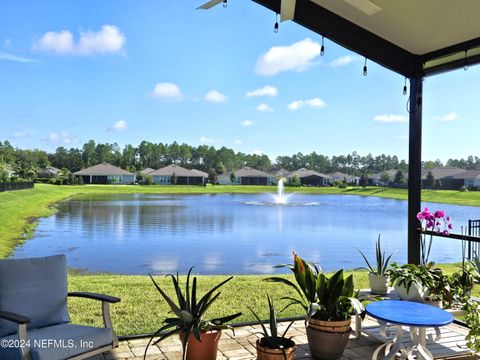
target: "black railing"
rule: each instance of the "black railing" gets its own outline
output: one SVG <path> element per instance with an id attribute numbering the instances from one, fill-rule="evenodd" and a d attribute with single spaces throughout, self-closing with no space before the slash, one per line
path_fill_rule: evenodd
<path id="1" fill-rule="evenodd" d="M 471 236 L 476 237 L 480 237 L 480 220 L 469 220 L 468 223 L 468 235 Z M 467 248 L 467 255 L 469 259 L 472 259 L 475 255 L 475 257 L 479 254 L 480 244 L 477 242 L 468 241 Z"/>
<path id="2" fill-rule="evenodd" d="M 34 182 L 0 182 L 0 192 L 11 191 L 21 190 L 32 189 L 34 188 Z"/>

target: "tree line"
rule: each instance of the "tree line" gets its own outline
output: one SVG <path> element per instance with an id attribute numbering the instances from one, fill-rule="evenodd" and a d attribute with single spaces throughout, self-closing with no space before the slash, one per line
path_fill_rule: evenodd
<path id="1" fill-rule="evenodd" d="M 384 172 L 393 169 L 405 172 L 409 169 L 405 160 L 401 160 L 396 156 L 382 154 L 377 156 L 370 154 L 362 156 L 355 151 L 350 154 L 331 157 L 313 152 L 309 154 L 298 153 L 288 156 L 278 156 L 273 163 L 267 155 L 249 154 L 235 151 L 226 147 L 216 148 L 212 146 L 202 145 L 196 147 L 175 142 L 168 144 L 143 141 L 137 146 L 129 144 L 122 148 L 116 143 L 97 143 L 92 139 L 79 148 L 71 148 L 59 147 L 52 153 L 36 149 L 24 149 L 14 148 L 8 140 L 0 142 L 0 169 L 8 165 L 22 178 L 33 178 L 39 170 L 50 165 L 70 172 L 74 172 L 103 162 L 107 162 L 131 172 L 135 172 L 145 168 L 157 169 L 172 164 L 177 164 L 186 168 L 193 168 L 207 172 L 220 174 L 229 171 L 234 171 L 244 166 L 249 166 L 266 172 L 281 168 L 291 171 L 301 168 L 307 168 L 323 173 L 341 172 L 355 176 Z M 480 159 L 470 155 L 467 159 L 449 159 L 445 165 L 469 169 L 480 168 Z M 424 162 L 424 167 L 431 168 L 444 165 L 440 160 Z"/>

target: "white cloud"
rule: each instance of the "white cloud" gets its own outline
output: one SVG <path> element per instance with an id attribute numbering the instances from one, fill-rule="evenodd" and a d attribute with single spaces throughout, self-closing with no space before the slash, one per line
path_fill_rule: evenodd
<path id="1" fill-rule="evenodd" d="M 48 142 L 55 145 L 62 144 L 68 145 L 69 144 L 74 144 L 78 143 L 78 139 L 74 138 L 73 139 L 67 131 L 63 131 L 58 133 L 54 132 L 50 133 L 50 134 L 46 140 Z"/>
<path id="2" fill-rule="evenodd" d="M 126 40 L 125 35 L 121 32 L 119 28 L 113 25 L 103 25 L 101 29 L 97 32 L 91 31 L 81 31 L 78 40 L 76 41 L 73 34 L 67 30 L 62 30 L 58 32 L 52 31 L 46 33 L 39 38 L 33 45 L 34 50 L 52 53 L 59 55 L 69 55 L 86 56 L 98 54 L 108 54 L 121 53 Z"/>
<path id="3" fill-rule="evenodd" d="M 261 150 L 254 150 L 252 153 L 255 155 L 259 155 L 259 156 L 264 154 L 265 153 Z"/>
<path id="4" fill-rule="evenodd" d="M 200 143 L 205 144 L 210 144 L 215 143 L 215 140 L 213 138 L 209 138 L 204 136 L 201 136 L 198 140 Z"/>
<path id="5" fill-rule="evenodd" d="M 435 118 L 437 121 L 444 122 L 450 122 L 458 120 L 459 116 L 456 112 L 449 112 L 449 113 L 442 115 L 435 116 Z"/>
<path id="6" fill-rule="evenodd" d="M 18 139 L 19 138 L 23 138 L 29 135 L 28 134 L 26 131 L 16 131 L 18 132 L 14 132 L 13 137 L 14 138 Z"/>
<path id="7" fill-rule="evenodd" d="M 127 129 L 127 122 L 123 120 L 118 120 L 115 124 L 107 129 L 109 131 L 123 131 Z"/>
<path id="8" fill-rule="evenodd" d="M 272 76 L 285 71 L 304 71 L 313 66 L 313 60 L 319 56 L 320 50 L 320 44 L 308 38 L 287 46 L 279 46 L 270 48 L 267 52 L 261 55 L 257 61 L 255 69 L 258 74 L 268 76 Z"/>
<path id="9" fill-rule="evenodd" d="M 221 93 L 216 90 L 211 90 L 205 95 L 204 99 L 209 102 L 215 103 L 219 103 L 226 102 L 227 100 L 227 96 Z"/>
<path id="10" fill-rule="evenodd" d="M 157 83 L 153 91 L 150 95 L 155 98 L 160 100 L 167 101 L 178 101 L 182 100 L 182 93 L 180 89 L 176 84 L 170 83 Z"/>
<path id="11" fill-rule="evenodd" d="M 275 110 L 272 107 L 265 103 L 262 103 L 257 106 L 256 110 L 260 112 L 272 112 Z"/>
<path id="12" fill-rule="evenodd" d="M 246 97 L 251 97 L 266 96 L 273 97 L 278 95 L 278 90 L 275 86 L 267 85 L 262 88 L 257 89 L 246 93 Z"/>
<path id="13" fill-rule="evenodd" d="M 342 56 L 330 62 L 329 65 L 330 66 L 334 68 L 342 67 L 347 65 L 351 63 L 360 59 L 362 58 L 350 55 L 345 55 L 347 56 Z"/>
<path id="14" fill-rule="evenodd" d="M 17 62 L 22 63 L 31 63 L 36 62 L 36 60 L 7 53 L 1 52 L 0 53 L 0 60 Z"/>
<path id="15" fill-rule="evenodd" d="M 249 127 L 253 125 L 254 124 L 253 121 L 249 120 L 245 120 L 241 122 L 241 125 L 244 127 Z"/>
<path id="16" fill-rule="evenodd" d="M 408 122 L 408 117 L 404 115 L 392 114 L 380 114 L 382 115 L 378 115 L 374 116 L 374 120 L 379 122 L 388 123 L 401 123 Z"/>
<path id="17" fill-rule="evenodd" d="M 286 107 L 290 110 L 299 110 L 299 109 L 307 107 L 312 108 L 323 108 L 327 106 L 326 102 L 320 98 L 311 98 L 313 99 L 305 100 L 298 100 L 291 103 Z"/>
<path id="18" fill-rule="evenodd" d="M 243 140 L 239 139 L 238 139 L 233 142 L 237 145 L 239 145 L 243 143 Z"/>

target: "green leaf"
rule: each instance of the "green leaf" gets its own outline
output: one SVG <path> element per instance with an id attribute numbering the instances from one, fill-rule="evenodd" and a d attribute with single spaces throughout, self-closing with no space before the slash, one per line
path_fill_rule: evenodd
<path id="1" fill-rule="evenodd" d="M 284 278 L 278 277 L 270 277 L 263 280 L 264 281 L 268 282 L 281 283 L 287 285 L 291 287 L 299 294 L 302 299 L 304 299 L 304 296 L 299 288 L 293 283 L 289 280 Z"/>
<path id="2" fill-rule="evenodd" d="M 155 286 L 165 300 L 168 304 L 177 317 L 182 318 L 181 311 L 180 309 L 173 301 L 158 285 L 155 281 L 151 274 L 149 274 L 150 277 Z"/>

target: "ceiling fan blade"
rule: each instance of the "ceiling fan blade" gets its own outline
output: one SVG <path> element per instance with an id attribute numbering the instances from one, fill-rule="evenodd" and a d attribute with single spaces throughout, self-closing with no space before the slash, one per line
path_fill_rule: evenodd
<path id="1" fill-rule="evenodd" d="M 281 13 L 280 20 L 282 21 L 293 20 L 295 12 L 296 0 L 281 0 Z"/>
<path id="2" fill-rule="evenodd" d="M 223 0 L 211 0 L 206 3 L 198 7 L 197 10 L 200 9 L 208 10 L 209 9 L 223 2 Z"/>

